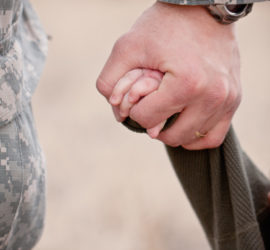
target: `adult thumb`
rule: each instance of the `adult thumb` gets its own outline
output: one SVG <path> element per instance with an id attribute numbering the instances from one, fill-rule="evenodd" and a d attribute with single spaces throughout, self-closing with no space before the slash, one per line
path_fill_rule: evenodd
<path id="1" fill-rule="evenodd" d="M 133 69 L 140 67 L 138 58 L 145 56 L 141 54 L 141 49 L 139 45 L 134 41 L 128 33 L 117 40 L 107 61 L 97 80 L 96 84 L 98 91 L 108 99 L 111 95 L 114 87 L 119 80 L 128 72 Z"/>

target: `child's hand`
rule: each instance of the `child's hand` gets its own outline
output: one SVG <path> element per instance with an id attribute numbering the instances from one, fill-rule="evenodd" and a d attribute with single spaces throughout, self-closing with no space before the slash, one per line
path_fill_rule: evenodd
<path id="1" fill-rule="evenodd" d="M 121 122 L 127 117 L 129 116 L 130 109 L 138 102 L 140 101 L 140 99 L 158 89 L 163 77 L 162 73 L 158 71 L 146 69 L 134 69 L 126 74 L 123 78 L 121 78 L 115 86 L 111 95 L 110 100 L 111 105 L 113 105 L 115 115 L 117 120 Z M 155 138 L 157 137 L 167 121 L 164 121 L 153 128 L 147 129 L 147 133 L 148 133 L 150 137 Z"/>

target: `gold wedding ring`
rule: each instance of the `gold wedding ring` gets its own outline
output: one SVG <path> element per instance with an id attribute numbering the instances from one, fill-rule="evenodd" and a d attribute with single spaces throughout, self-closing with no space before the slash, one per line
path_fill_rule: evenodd
<path id="1" fill-rule="evenodd" d="M 206 136 L 208 134 L 203 134 L 198 131 L 196 131 L 195 134 L 197 138 L 201 138 Z"/>

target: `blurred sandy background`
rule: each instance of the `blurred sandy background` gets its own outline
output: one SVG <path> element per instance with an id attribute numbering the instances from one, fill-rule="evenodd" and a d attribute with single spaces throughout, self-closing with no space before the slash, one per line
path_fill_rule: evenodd
<path id="1" fill-rule="evenodd" d="M 205 250 L 209 248 L 199 224 L 177 180 L 161 143 L 150 140 L 147 136 L 134 134 L 114 121 L 110 108 L 105 101 L 95 90 L 95 80 L 106 59 L 115 40 L 126 31 L 144 9 L 152 4 L 154 0 L 34 0 L 34 4 L 48 33 L 52 36 L 47 64 L 39 87 L 34 98 L 34 109 L 40 140 L 46 155 L 48 171 L 48 200 L 46 226 L 43 237 L 35 250 L 198 250 Z M 264 172 L 269 175 L 270 157 L 268 150 L 270 143 L 270 112 L 270 75 L 269 71 L 270 53 L 270 3 L 256 4 L 252 14 L 238 25 L 240 43 L 242 52 L 244 100 L 235 118 L 234 123 L 243 146 Z"/>

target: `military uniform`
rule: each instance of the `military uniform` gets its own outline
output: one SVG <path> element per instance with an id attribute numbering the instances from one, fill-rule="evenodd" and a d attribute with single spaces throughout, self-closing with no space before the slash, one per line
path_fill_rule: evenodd
<path id="1" fill-rule="evenodd" d="M 15 0 L 1 0 L 0 3 L 0 249 L 30 249 L 34 246 L 41 234 L 43 226 L 44 211 L 45 205 L 45 176 L 44 159 L 40 147 L 38 143 L 32 115 L 31 104 L 31 98 L 38 82 L 44 61 L 47 48 L 47 38 L 43 31 L 37 18 L 31 7 L 27 1 Z"/>

